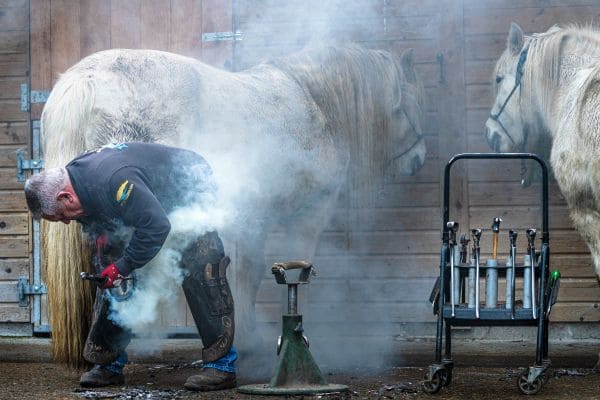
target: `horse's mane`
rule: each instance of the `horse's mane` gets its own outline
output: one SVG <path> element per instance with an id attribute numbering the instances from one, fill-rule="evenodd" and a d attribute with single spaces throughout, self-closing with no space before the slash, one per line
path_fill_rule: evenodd
<path id="1" fill-rule="evenodd" d="M 367 49 L 356 45 L 309 48 L 288 57 L 268 62 L 268 64 L 281 70 L 297 82 L 314 101 L 326 117 L 327 128 L 332 134 L 339 146 L 349 146 L 351 158 L 350 175 L 352 180 L 351 188 L 354 193 L 359 193 L 361 188 L 370 187 L 378 183 L 383 175 L 386 160 L 390 160 L 389 145 L 393 128 L 389 121 L 393 114 L 393 109 L 400 105 L 408 81 L 404 74 L 399 58 L 383 51 Z M 424 92 L 421 85 L 415 84 L 419 106 L 423 104 Z M 363 197 L 358 203 L 371 202 Z M 410 80 L 417 80 L 413 75 Z"/>
<path id="2" fill-rule="evenodd" d="M 536 34 L 526 37 L 526 44 L 529 48 L 523 78 L 525 82 L 532 82 L 536 80 L 544 82 L 543 89 L 531 87 L 534 85 L 523 85 L 522 94 L 524 100 L 528 102 L 529 110 L 533 110 L 535 101 L 542 110 L 549 110 L 556 97 L 556 89 L 560 82 L 564 59 L 564 50 L 569 45 L 576 46 L 577 52 L 582 57 L 596 55 L 600 61 L 600 30 L 590 25 L 585 26 L 571 25 L 563 27 L 556 25 L 545 32 Z M 535 95 L 531 92 L 536 91 Z M 572 43 L 568 42 L 574 39 Z"/>

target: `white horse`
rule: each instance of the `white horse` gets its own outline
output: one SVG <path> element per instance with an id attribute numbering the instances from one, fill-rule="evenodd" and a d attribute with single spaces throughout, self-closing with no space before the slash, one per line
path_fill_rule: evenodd
<path id="1" fill-rule="evenodd" d="M 237 243 L 237 256 L 233 271 L 236 306 L 237 344 L 253 333 L 255 297 L 265 270 L 264 250 L 267 233 L 277 224 L 287 230 L 289 240 L 277 244 L 277 253 L 292 258 L 312 258 L 319 235 L 328 222 L 340 190 L 349 174 L 351 190 L 364 195 L 352 197 L 355 205 L 368 204 L 371 185 L 379 182 L 385 174 L 413 174 L 422 166 L 426 151 L 420 124 L 423 107 L 423 87 L 413 68 L 412 51 L 405 51 L 400 58 L 386 52 L 350 45 L 309 50 L 237 73 L 216 69 L 193 59 L 170 53 L 147 50 L 107 50 L 88 56 L 63 74 L 53 89 L 42 115 L 43 145 L 47 167 L 63 165 L 80 152 L 112 142 L 137 141 L 160 142 L 193 149 L 206 158 L 213 169 L 219 188 L 219 202 L 231 214 L 218 230 L 227 243 Z M 85 336 L 86 309 L 78 304 L 89 300 L 74 277 L 85 268 L 72 255 L 86 248 L 76 227 L 49 223 L 44 238 L 45 242 L 54 355 L 59 360 L 78 363 L 81 343 L 73 339 Z"/>
<path id="2" fill-rule="evenodd" d="M 510 28 L 506 49 L 498 61 L 495 68 L 496 98 L 489 118 L 486 123 L 485 134 L 489 145 L 496 151 L 527 151 L 550 154 L 550 163 L 558 184 L 567 201 L 574 225 L 588 244 L 592 255 L 597 275 L 600 281 L 600 31 L 591 27 L 553 27 L 544 33 L 525 36 L 519 26 L 513 23 Z"/>

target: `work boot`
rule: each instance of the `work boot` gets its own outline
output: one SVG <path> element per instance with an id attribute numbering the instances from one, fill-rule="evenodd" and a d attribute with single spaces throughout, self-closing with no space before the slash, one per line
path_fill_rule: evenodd
<path id="1" fill-rule="evenodd" d="M 184 385 L 184 388 L 195 391 L 210 391 L 228 389 L 236 387 L 236 374 L 233 372 L 222 371 L 215 368 L 211 368 L 203 367 L 200 374 L 191 376 L 187 380 Z"/>
<path id="2" fill-rule="evenodd" d="M 99 365 L 95 365 L 92 369 L 86 372 L 81 376 L 80 381 L 80 385 L 84 387 L 100 387 L 114 385 L 119 385 L 124 383 L 125 379 L 123 374 L 110 371 L 110 370 L 103 366 Z"/>

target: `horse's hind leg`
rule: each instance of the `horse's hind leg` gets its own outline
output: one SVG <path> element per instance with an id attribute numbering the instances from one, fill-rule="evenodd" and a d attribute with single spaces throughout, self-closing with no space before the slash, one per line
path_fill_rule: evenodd
<path id="1" fill-rule="evenodd" d="M 235 345 L 241 353 L 253 353 L 260 344 L 260 338 L 257 333 L 256 328 L 256 311 L 255 306 L 257 294 L 262 280 L 265 274 L 266 266 L 264 254 L 265 238 L 264 232 L 258 232 L 256 236 L 246 235 L 237 242 L 237 260 L 234 266 L 232 281 L 234 287 L 236 331 Z"/>

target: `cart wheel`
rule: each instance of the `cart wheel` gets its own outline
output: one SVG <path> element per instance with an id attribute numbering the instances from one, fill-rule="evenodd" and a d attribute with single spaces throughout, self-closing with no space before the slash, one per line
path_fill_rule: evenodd
<path id="1" fill-rule="evenodd" d="M 441 373 L 442 381 L 442 385 L 446 387 L 450 385 L 452 381 L 452 368 L 449 368 L 445 370 L 441 370 L 442 374 Z"/>
<path id="2" fill-rule="evenodd" d="M 439 370 L 434 373 L 432 377 L 429 376 L 429 373 L 426 374 L 423 382 L 422 383 L 422 387 L 423 391 L 430 394 L 434 394 L 438 392 L 442 387 L 445 380 L 444 376 L 446 375 L 444 370 Z"/>
<path id="3" fill-rule="evenodd" d="M 519 389 L 523 394 L 528 395 L 532 395 L 537 394 L 541 390 L 544 383 L 544 380 L 541 375 L 536 378 L 532 383 L 528 383 L 528 371 L 526 371 L 518 377 L 518 385 Z"/>

